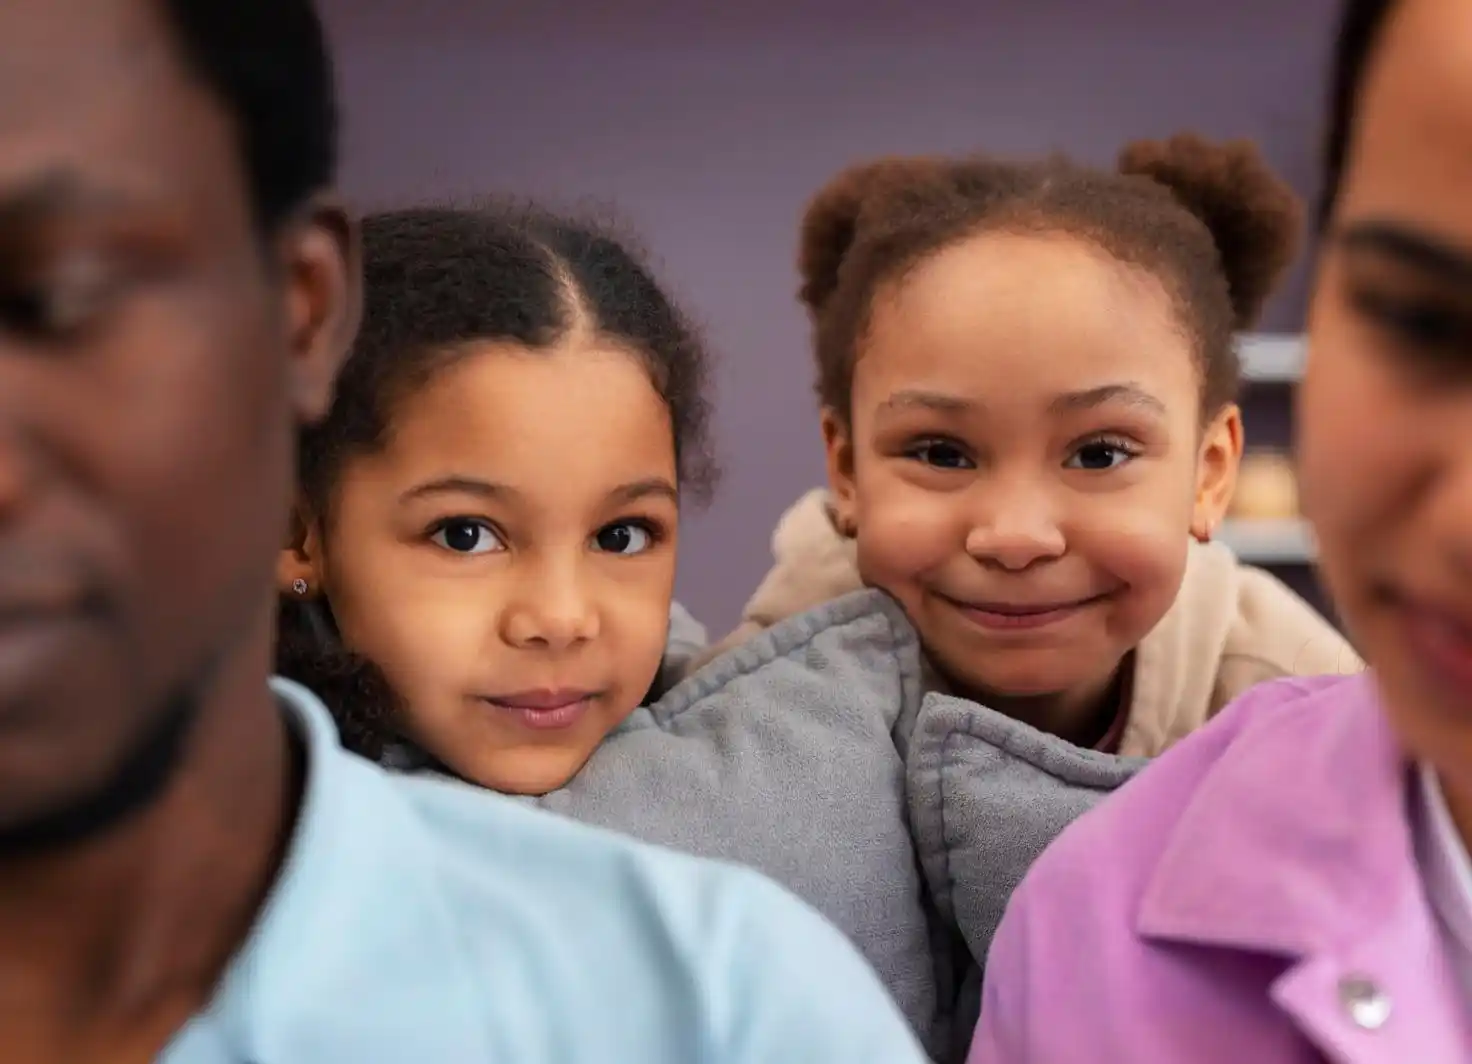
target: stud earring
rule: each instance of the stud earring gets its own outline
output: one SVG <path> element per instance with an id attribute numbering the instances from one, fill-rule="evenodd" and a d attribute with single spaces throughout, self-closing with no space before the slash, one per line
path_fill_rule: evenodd
<path id="1" fill-rule="evenodd" d="M 301 578 L 297 578 L 292 581 L 291 587 L 292 591 L 298 596 L 305 596 L 309 589 L 309 586 L 306 580 Z"/>

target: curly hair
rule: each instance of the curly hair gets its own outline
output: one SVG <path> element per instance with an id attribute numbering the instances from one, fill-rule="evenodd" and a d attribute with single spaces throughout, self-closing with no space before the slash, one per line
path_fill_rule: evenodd
<path id="1" fill-rule="evenodd" d="M 699 503 L 708 501 L 718 475 L 709 440 L 708 359 L 699 332 L 669 298 L 627 238 L 593 219 L 560 215 L 532 205 L 497 202 L 474 208 L 412 208 L 372 214 L 363 221 L 364 315 L 357 341 L 339 376 L 334 403 L 324 420 L 301 431 L 298 449 L 299 482 L 306 514 L 319 519 L 329 512 L 336 483 L 347 461 L 383 446 L 397 405 L 463 356 L 474 341 L 509 341 L 533 350 L 550 350 L 575 330 L 586 329 L 637 354 L 671 414 L 679 491 Z M 378 668 L 341 644 L 328 604 L 282 596 L 279 601 L 276 670 L 317 692 L 336 718 L 345 747 L 376 759 L 399 740 L 394 723 L 401 707 Z"/>
<path id="2" fill-rule="evenodd" d="M 845 421 L 850 413 L 852 375 L 876 291 L 936 252 L 981 232 L 1064 232 L 1089 241 L 1118 260 L 1147 270 L 1164 285 L 1201 365 L 1203 409 L 1212 413 L 1236 398 L 1240 372 L 1233 334 L 1256 323 L 1265 301 L 1295 253 L 1302 225 L 1301 206 L 1291 189 L 1271 172 L 1255 145 L 1241 140 L 1216 145 L 1190 133 L 1162 141 L 1138 141 L 1123 148 L 1116 172 L 1085 166 L 1060 155 L 1028 163 L 979 157 L 886 158 L 852 167 L 831 180 L 810 202 L 801 225 L 799 297 L 813 318 L 819 401 Z"/>

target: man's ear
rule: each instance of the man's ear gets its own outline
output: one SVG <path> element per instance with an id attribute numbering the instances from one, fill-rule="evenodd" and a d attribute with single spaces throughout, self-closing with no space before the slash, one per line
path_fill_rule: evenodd
<path id="1" fill-rule="evenodd" d="M 305 424 L 320 420 L 330 408 L 336 377 L 353 344 L 362 316 L 362 269 L 359 230 L 343 205 L 331 197 L 316 197 L 303 210 L 298 219 L 284 226 L 277 250 L 287 286 L 286 306 L 288 338 L 290 347 L 290 397 L 297 417 Z"/>
<path id="2" fill-rule="evenodd" d="M 854 467 L 854 452 L 850 425 L 833 408 L 825 406 L 821 412 L 821 423 L 825 447 L 827 472 L 830 492 L 830 503 L 835 526 L 843 536 L 851 538 L 857 533 L 855 498 Z"/>

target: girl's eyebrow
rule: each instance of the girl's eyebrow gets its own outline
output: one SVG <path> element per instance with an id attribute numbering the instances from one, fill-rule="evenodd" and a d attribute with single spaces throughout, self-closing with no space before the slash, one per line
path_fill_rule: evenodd
<path id="1" fill-rule="evenodd" d="M 522 493 L 511 486 L 461 474 L 452 474 L 432 479 L 412 487 L 400 494 L 400 502 L 404 503 L 428 496 L 440 494 L 459 494 L 472 495 L 491 501 L 511 502 L 522 498 Z M 606 497 L 611 505 L 624 505 L 650 497 L 663 497 L 678 503 L 679 495 L 675 485 L 666 477 L 656 476 L 641 479 L 620 485 L 609 491 Z"/>
<path id="2" fill-rule="evenodd" d="M 971 410 L 976 404 L 971 400 L 946 393 L 919 389 L 906 389 L 893 393 L 880 404 L 880 412 L 920 409 L 945 414 L 963 414 Z"/>
<path id="3" fill-rule="evenodd" d="M 421 483 L 404 491 L 400 496 L 401 503 L 432 495 L 452 493 L 474 495 L 490 500 L 507 500 L 519 497 L 520 493 L 509 486 L 459 474 L 452 474 Z"/>
<path id="4" fill-rule="evenodd" d="M 1051 411 L 1061 413 L 1092 409 L 1111 403 L 1120 403 L 1141 408 L 1160 415 L 1165 415 L 1167 411 L 1162 401 L 1135 382 L 1126 381 L 1062 394 L 1056 397 L 1050 404 Z"/>
<path id="5" fill-rule="evenodd" d="M 1096 408 L 1111 403 L 1121 403 L 1141 408 L 1162 416 L 1167 413 L 1164 403 L 1138 383 L 1131 381 L 1123 381 L 1060 394 L 1048 404 L 1053 413 L 1067 413 Z M 981 406 L 973 400 L 942 393 L 918 390 L 904 390 L 891 395 L 880 406 L 881 411 L 912 409 L 918 408 L 944 414 L 964 414 Z"/>
<path id="6" fill-rule="evenodd" d="M 675 485 L 665 478 L 657 476 L 633 481 L 615 488 L 607 496 L 610 503 L 616 505 L 624 505 L 650 497 L 663 497 L 678 504 L 679 495 Z"/>

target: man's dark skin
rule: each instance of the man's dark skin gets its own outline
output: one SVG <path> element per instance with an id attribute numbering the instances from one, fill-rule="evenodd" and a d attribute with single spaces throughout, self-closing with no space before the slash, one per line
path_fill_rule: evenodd
<path id="1" fill-rule="evenodd" d="M 322 413 L 356 322 L 356 255 L 345 214 L 320 200 L 267 236 L 258 227 L 231 113 L 186 67 L 151 0 L 6 0 L 0 7 L 0 944 L 0 1055 L 9 1064 L 151 1061 L 208 997 L 271 886 L 295 812 L 301 776 L 296 751 L 267 689 L 274 609 L 272 570 L 287 520 L 295 426 Z"/>

